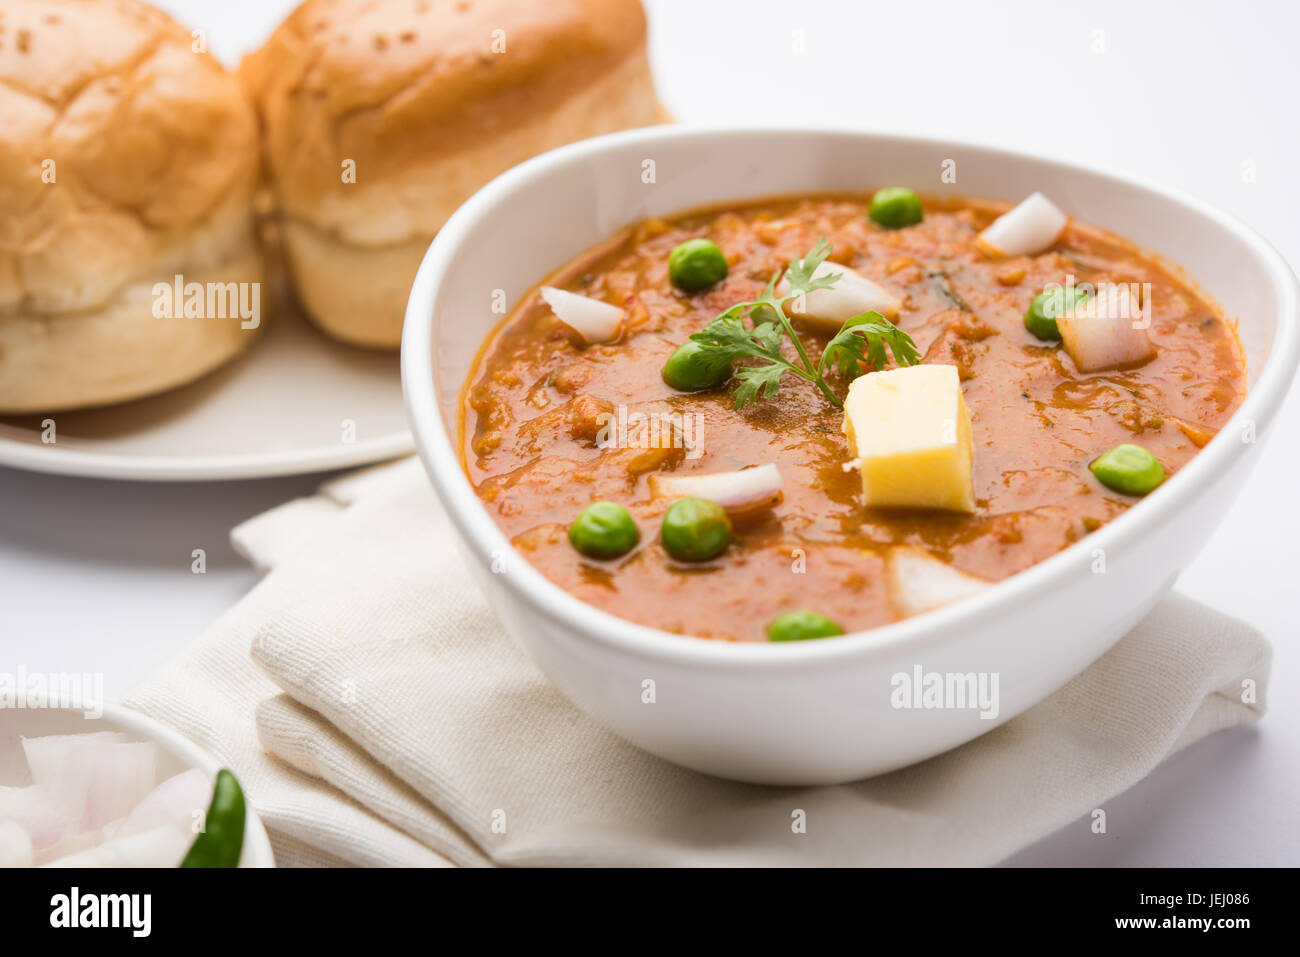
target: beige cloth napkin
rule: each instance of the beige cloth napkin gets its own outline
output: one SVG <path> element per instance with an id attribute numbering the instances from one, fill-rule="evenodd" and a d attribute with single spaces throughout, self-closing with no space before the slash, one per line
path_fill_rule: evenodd
<path id="1" fill-rule="evenodd" d="M 218 755 L 238 773 L 270 832 L 280 865 L 564 865 L 991 864 L 1104 805 L 1174 752 L 1213 731 L 1256 720 L 1263 713 L 1270 647 L 1251 627 L 1173 594 L 1102 659 L 1043 703 L 972 743 L 916 766 L 855 784 L 817 788 L 770 788 L 733 783 L 684 770 L 640 751 L 601 729 L 568 703 L 511 643 L 465 569 L 447 519 L 416 461 L 408 460 L 332 481 L 317 496 L 289 503 L 236 527 L 232 540 L 266 575 L 259 585 L 186 651 L 160 669 L 126 699 L 129 705 L 165 721 Z M 805 811 L 806 833 L 793 832 L 794 811 Z M 1245 681 L 1257 688 L 1254 703 L 1242 703 Z"/>

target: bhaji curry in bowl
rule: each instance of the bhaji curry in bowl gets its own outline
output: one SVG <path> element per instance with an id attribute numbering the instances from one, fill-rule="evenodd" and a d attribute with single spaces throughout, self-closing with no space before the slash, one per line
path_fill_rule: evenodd
<path id="1" fill-rule="evenodd" d="M 1062 551 L 1154 493 L 1221 429 L 1246 394 L 1245 358 L 1233 324 L 1184 277 L 1120 237 L 1069 217 L 1038 192 L 1018 205 L 950 197 L 923 200 L 904 186 L 858 195 L 818 194 L 739 203 L 640 222 L 578 257 L 525 297 L 486 341 L 464 387 L 460 441 L 464 469 L 489 514 L 524 558 L 560 588 L 614 615 L 669 632 L 739 642 L 823 639 L 876 627 L 961 599 Z"/>
<path id="2" fill-rule="evenodd" d="M 542 155 L 501 176 L 461 206 L 432 243 L 413 285 L 403 328 L 403 390 L 420 456 L 448 522 L 431 549 L 455 542 L 504 631 L 575 706 L 628 742 L 691 769 L 740 780 L 791 785 L 849 782 L 919 761 L 982 735 L 1041 701 L 1099 658 L 1150 612 L 1205 543 L 1252 471 L 1300 362 L 1300 288 L 1286 262 L 1249 227 L 1193 197 L 1069 162 L 943 139 L 804 127 L 742 129 L 670 126 L 604 136 Z M 916 673 L 998 682 L 997 709 L 904 706 L 894 689 Z"/>

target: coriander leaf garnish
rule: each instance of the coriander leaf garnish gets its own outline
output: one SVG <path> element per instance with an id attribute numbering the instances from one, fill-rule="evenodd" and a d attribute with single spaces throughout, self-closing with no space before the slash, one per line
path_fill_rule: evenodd
<path id="1" fill-rule="evenodd" d="M 783 274 L 789 290 L 779 296 L 775 290 L 782 273 L 774 274 L 757 300 L 734 304 L 689 338 L 696 344 L 688 357 L 673 353 L 677 358 L 716 366 L 742 359 L 757 360 L 734 370 L 737 384 L 733 394 L 736 409 L 778 395 L 781 379 L 787 371 L 815 385 L 836 408 L 844 407 L 825 377 L 831 367 L 848 379 L 862 374 L 864 365 L 879 371 L 891 356 L 899 366 L 918 364 L 921 358 L 912 338 L 874 310 L 848 319 L 828 344 L 814 365 L 786 314 L 786 306 L 814 291 L 833 288 L 844 274 L 813 275 L 833 249 L 824 237 L 809 253 L 792 261 Z M 780 346 L 788 336 L 799 358 L 797 363 L 783 357 Z"/>
<path id="2" fill-rule="evenodd" d="M 787 269 L 785 277 L 791 288 L 791 296 L 809 292 L 817 289 L 830 288 L 842 277 L 842 273 L 816 278 L 813 275 L 817 267 L 826 260 L 833 248 L 823 236 L 818 242 L 812 251 L 804 256 L 792 260 Z M 770 284 L 771 288 L 775 289 L 775 278 Z"/>
<path id="3" fill-rule="evenodd" d="M 736 409 L 761 398 L 770 398 L 778 394 L 780 377 L 788 370 L 779 364 L 746 366 L 737 370 L 735 376 L 739 383 L 733 394 Z"/>
<path id="4" fill-rule="evenodd" d="M 920 363 L 920 354 L 913 340 L 880 313 L 871 311 L 847 320 L 836 335 L 827 345 L 818 364 L 818 374 L 824 374 L 829 363 L 833 363 L 842 376 L 852 378 L 861 373 L 860 362 L 878 370 L 887 363 L 886 348 L 891 353 L 896 364 L 902 367 Z"/>

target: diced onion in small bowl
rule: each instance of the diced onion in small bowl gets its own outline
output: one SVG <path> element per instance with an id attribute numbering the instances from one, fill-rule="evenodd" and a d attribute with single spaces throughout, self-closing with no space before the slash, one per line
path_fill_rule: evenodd
<path id="1" fill-rule="evenodd" d="M 983 591 L 992 584 L 986 580 L 963 572 L 934 557 L 923 550 L 909 546 L 896 546 L 889 551 L 886 558 L 886 576 L 892 602 L 896 611 L 905 618 L 930 611 Z"/>
<path id="2" fill-rule="evenodd" d="M 610 341 L 616 337 L 624 317 L 624 310 L 605 302 L 549 286 L 542 286 L 540 290 L 540 295 L 560 321 L 574 330 L 588 343 L 597 343 Z"/>
<path id="3" fill-rule="evenodd" d="M 1081 373 L 1116 368 L 1145 360 L 1153 354 L 1154 350 L 1146 331 L 1147 322 L 1137 298 L 1132 295 L 1129 284 L 1102 285 L 1097 295 L 1083 301 L 1056 319 L 1063 346 Z"/>
<path id="4" fill-rule="evenodd" d="M 1007 257 L 1036 254 L 1049 248 L 1058 238 L 1068 222 L 1068 217 L 1040 192 L 1035 192 L 1011 210 L 999 217 L 979 234 L 979 245 L 992 255 Z"/>
<path id="5" fill-rule="evenodd" d="M 200 820 L 211 800 L 212 782 L 207 773 L 195 767 L 157 783 L 159 748 L 154 742 L 131 741 L 122 731 L 23 737 L 22 746 L 33 785 L 17 787 L 0 786 L 0 866 L 176 867 L 195 840 L 194 824 Z"/>
<path id="6" fill-rule="evenodd" d="M 889 290 L 870 279 L 838 263 L 823 261 L 813 271 L 814 278 L 824 278 L 838 273 L 842 275 L 831 288 L 815 290 L 792 302 L 789 307 L 792 314 L 839 328 L 847 320 L 871 311 L 877 312 L 892 320 L 897 317 L 901 304 L 901 300 Z M 784 274 L 776 288 L 777 295 L 785 296 L 790 294 L 789 284 Z"/>
<path id="7" fill-rule="evenodd" d="M 729 512 L 739 512 L 769 507 L 778 503 L 782 496 L 782 478 L 776 465 L 769 464 L 741 470 L 700 475 L 677 476 L 658 474 L 650 475 L 649 482 L 652 494 L 658 498 L 677 498 L 696 497 L 711 500 Z"/>

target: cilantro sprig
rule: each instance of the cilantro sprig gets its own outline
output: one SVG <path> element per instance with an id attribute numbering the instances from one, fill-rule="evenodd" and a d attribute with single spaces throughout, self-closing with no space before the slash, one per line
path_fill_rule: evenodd
<path id="1" fill-rule="evenodd" d="M 862 374 L 864 366 L 880 370 L 891 354 L 898 365 L 915 365 L 921 360 L 913 339 L 874 310 L 848 319 L 826 346 L 817 362 L 813 362 L 786 314 L 785 306 L 817 290 L 832 289 L 844 273 L 813 276 L 833 249 L 823 237 L 809 253 L 792 261 L 784 273 L 789 288 L 779 296 L 776 290 L 781 273 L 774 274 L 758 299 L 733 305 L 689 338 L 697 344 L 697 360 L 715 366 L 743 360 L 756 360 L 733 370 L 737 384 L 733 396 L 736 409 L 777 395 L 785 373 L 791 373 L 815 385 L 833 406 L 842 409 L 844 404 L 825 378 L 831 368 L 850 379 Z M 781 353 L 784 339 L 791 340 L 798 359 L 792 362 Z"/>

